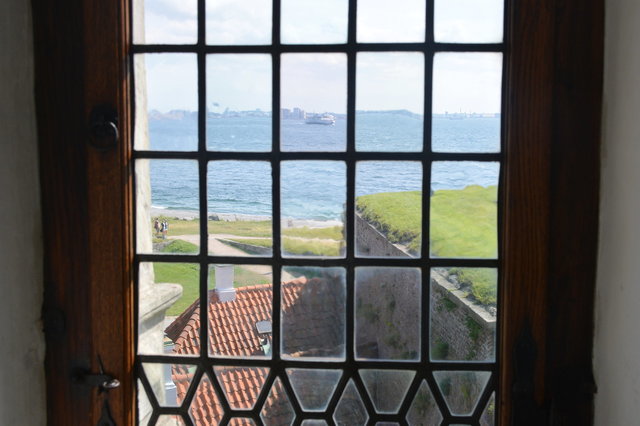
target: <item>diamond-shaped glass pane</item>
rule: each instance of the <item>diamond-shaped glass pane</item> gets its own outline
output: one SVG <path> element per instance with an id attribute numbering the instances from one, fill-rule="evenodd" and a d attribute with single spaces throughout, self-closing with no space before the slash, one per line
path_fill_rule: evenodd
<path id="1" fill-rule="evenodd" d="M 199 425 L 214 425 L 219 423 L 224 414 L 223 408 L 210 380 L 208 376 L 205 373 L 197 389 L 189 409 L 189 413 L 194 424 Z"/>
<path id="2" fill-rule="evenodd" d="M 294 369 L 286 369 L 287 373 L 294 392 L 303 410 L 314 412 L 325 410 L 342 374 L 341 370 Z"/>
<path id="3" fill-rule="evenodd" d="M 491 372 L 452 371 L 438 371 L 433 373 L 439 388 L 450 410 L 452 415 L 471 415 L 474 410 L 483 391 L 490 377 Z"/>
<path id="4" fill-rule="evenodd" d="M 376 412 L 381 413 L 393 414 L 397 413 L 403 401 L 415 374 L 413 371 L 385 370 L 374 370 L 362 369 L 359 373 L 364 383 L 366 389 L 374 405 Z"/>
<path id="5" fill-rule="evenodd" d="M 480 421 L 481 426 L 495 426 L 495 393 L 493 393 L 490 398 L 481 416 Z"/>
<path id="6" fill-rule="evenodd" d="M 352 380 L 350 380 L 346 387 L 336 408 L 333 418 L 337 425 L 343 426 L 348 426 L 363 425 L 367 423 L 369 416 L 358 392 Z"/>
<path id="7" fill-rule="evenodd" d="M 326 421 L 318 419 L 306 419 L 300 424 L 303 426 L 327 426 L 327 425 Z"/>
<path id="8" fill-rule="evenodd" d="M 438 425 L 442 420 L 442 416 L 438 408 L 432 393 L 424 379 L 414 398 L 406 418 L 408 424 L 412 426 L 417 426 Z"/>
<path id="9" fill-rule="evenodd" d="M 292 424 L 295 418 L 295 414 L 286 391 L 283 386 L 280 378 L 276 378 L 263 407 L 260 415 L 263 422 L 266 426 L 283 426 Z"/>
<path id="10" fill-rule="evenodd" d="M 182 416 L 178 415 L 160 415 L 156 423 L 156 426 L 185 426 L 186 424 Z"/>
<path id="11" fill-rule="evenodd" d="M 196 368 L 194 365 L 178 364 L 142 363 L 142 366 L 156 398 L 160 406 L 174 407 L 180 406 L 191 384 Z"/>
<path id="12" fill-rule="evenodd" d="M 256 424 L 253 419 L 249 418 L 234 417 L 236 418 L 231 418 L 228 424 L 230 426 L 255 426 Z"/>
<path id="13" fill-rule="evenodd" d="M 269 368 L 253 367 L 244 367 L 227 366 L 223 367 L 215 367 L 214 370 L 216 377 L 224 392 L 230 407 L 233 409 L 248 410 L 253 408 L 263 387 L 269 372 Z"/>

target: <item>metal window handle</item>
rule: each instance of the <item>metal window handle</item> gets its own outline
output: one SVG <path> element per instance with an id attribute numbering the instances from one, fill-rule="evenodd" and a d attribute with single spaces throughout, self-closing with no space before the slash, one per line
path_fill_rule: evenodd
<path id="1" fill-rule="evenodd" d="M 75 381 L 80 384 L 98 388 L 100 392 L 106 392 L 112 389 L 118 388 L 120 385 L 120 381 L 112 376 L 104 372 L 104 367 L 101 358 L 98 357 L 99 370 L 98 374 L 91 373 L 86 371 L 76 375 L 75 377 Z"/>
<path id="2" fill-rule="evenodd" d="M 116 147 L 119 139 L 118 118 L 116 110 L 108 105 L 98 105 L 92 109 L 89 120 L 90 140 L 90 145 L 100 150 L 109 150 Z"/>

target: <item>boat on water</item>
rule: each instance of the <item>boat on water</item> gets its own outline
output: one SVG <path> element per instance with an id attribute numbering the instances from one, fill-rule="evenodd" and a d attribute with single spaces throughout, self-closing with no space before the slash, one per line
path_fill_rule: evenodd
<path id="1" fill-rule="evenodd" d="M 308 114 L 305 119 L 305 124 L 312 124 L 331 125 L 335 124 L 335 118 L 333 115 L 325 113 L 326 114 Z"/>

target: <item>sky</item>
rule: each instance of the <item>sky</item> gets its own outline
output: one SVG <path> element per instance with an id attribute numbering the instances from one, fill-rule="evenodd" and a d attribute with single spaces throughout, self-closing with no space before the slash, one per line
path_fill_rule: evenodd
<path id="1" fill-rule="evenodd" d="M 437 53 L 434 59 L 432 112 L 500 112 L 501 55 L 496 53 Z M 356 57 L 356 110 L 406 109 L 419 114 L 423 114 L 424 56 L 416 52 L 363 52 Z M 346 113 L 347 68 L 345 54 L 318 54 L 283 54 L 281 61 L 281 106 L 285 108 L 300 107 L 308 111 Z M 207 108 L 213 111 L 236 110 L 271 110 L 271 55 L 248 54 L 244 55 L 220 54 L 207 56 Z M 281 38 L 284 44 L 345 43 L 346 37 L 348 0 L 282 0 Z M 271 0 L 208 0 L 207 5 L 207 43 L 227 45 L 238 44 L 269 44 L 271 39 Z M 358 42 L 424 42 L 425 0 L 358 0 L 357 36 Z M 499 42 L 502 38 L 502 0 L 436 0 L 434 34 L 437 42 Z M 145 58 L 148 107 L 164 112 L 175 109 L 197 110 L 197 68 L 195 54 L 147 54 Z M 136 38 L 135 43 L 191 44 L 197 41 L 196 0 L 146 0 L 144 4 L 145 14 L 144 40 Z"/>

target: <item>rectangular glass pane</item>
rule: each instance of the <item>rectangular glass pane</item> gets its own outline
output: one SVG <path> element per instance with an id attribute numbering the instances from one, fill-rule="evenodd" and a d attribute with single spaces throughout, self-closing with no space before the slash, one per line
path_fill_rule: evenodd
<path id="1" fill-rule="evenodd" d="M 146 54 L 136 55 L 134 59 L 135 82 L 136 122 L 134 149 L 141 150 L 195 151 L 198 145 L 197 108 L 197 67 L 196 54 L 172 54 Z"/>
<path id="2" fill-rule="evenodd" d="M 286 359 L 314 359 L 330 361 L 345 360 L 346 272 L 345 268 L 301 267 L 283 267 L 281 293 L 282 357 Z"/>
<path id="3" fill-rule="evenodd" d="M 437 152 L 500 152 L 500 126 L 502 67 L 502 53 L 437 53 L 434 58 L 433 73 L 433 150 Z"/>
<path id="4" fill-rule="evenodd" d="M 357 54 L 356 85 L 356 122 L 355 126 L 356 150 L 361 151 L 381 151 L 414 152 L 423 151 L 424 73 L 424 55 L 420 53 L 380 52 L 366 52 Z"/>
<path id="5" fill-rule="evenodd" d="M 270 151 L 272 146 L 271 92 L 272 74 L 271 56 L 260 54 L 216 54 L 207 56 L 207 149 L 217 151 Z"/>
<path id="6" fill-rule="evenodd" d="M 209 163 L 208 178 L 208 211 L 209 253 L 218 256 L 270 256 L 272 252 L 272 221 L 271 166 L 269 162 L 247 161 L 214 161 Z"/>
<path id="7" fill-rule="evenodd" d="M 173 354 L 188 355 L 198 355 L 200 351 L 198 336 L 199 322 L 188 322 L 193 315 L 198 316 L 199 308 L 197 301 L 199 297 L 199 265 L 190 263 L 143 262 L 139 264 L 138 278 L 138 353 L 152 355 Z"/>
<path id="8" fill-rule="evenodd" d="M 270 265 L 239 265 L 217 264 L 209 266 L 209 300 L 208 304 L 209 326 L 209 356 L 215 357 L 248 358 L 270 358 L 272 353 L 271 348 L 271 334 L 273 282 L 272 269 Z"/>
<path id="9" fill-rule="evenodd" d="M 139 44 L 195 44 L 197 40 L 197 0 L 135 0 L 133 3 L 134 43 Z"/>
<path id="10" fill-rule="evenodd" d="M 426 7 L 425 0 L 397 0 L 393 2 L 378 0 L 359 0 L 357 15 L 357 42 L 380 42 L 384 43 L 401 42 L 425 42 L 425 20 Z"/>
<path id="11" fill-rule="evenodd" d="M 281 150 L 286 151 L 345 151 L 346 147 L 347 62 L 347 56 L 342 53 L 326 53 L 322 54 L 282 54 L 281 73 Z"/>
<path id="12" fill-rule="evenodd" d="M 196 161 L 188 160 L 137 160 L 135 164 L 136 176 L 136 251 L 140 253 L 197 254 L 199 250 L 199 223 L 198 166 Z"/>
<path id="13" fill-rule="evenodd" d="M 355 274 L 355 359 L 406 360 L 420 360 L 421 328 L 420 324 L 421 312 L 421 271 L 417 268 L 385 267 L 357 267 Z"/>
<path id="14" fill-rule="evenodd" d="M 434 36 L 436 42 L 457 43 L 498 43 L 503 41 L 503 28 L 504 0 L 434 0 Z"/>
<path id="15" fill-rule="evenodd" d="M 421 253 L 422 219 L 422 164 L 418 162 L 378 161 L 357 162 L 356 173 L 355 229 L 356 237 L 356 255 L 364 257 L 419 257 Z"/>
<path id="16" fill-rule="evenodd" d="M 281 0 L 281 42 L 287 44 L 323 44 L 346 43 L 347 37 L 348 0 L 325 0 L 321 3 L 315 0 Z"/>
<path id="17" fill-rule="evenodd" d="M 259 45 L 270 44 L 272 37 L 272 0 L 218 0 L 206 2 L 206 26 L 207 30 L 206 39 L 207 44 L 216 45 Z"/>
<path id="18" fill-rule="evenodd" d="M 432 166 L 432 184 L 430 226 L 430 252 L 432 257 L 475 258 L 497 258 L 497 209 L 499 162 L 434 162 Z"/>
<path id="19" fill-rule="evenodd" d="M 281 175 L 282 255 L 286 257 L 345 257 L 345 244 L 343 232 L 344 222 L 344 208 L 346 200 L 346 167 L 344 162 L 336 161 L 283 161 L 281 165 Z"/>
<path id="20" fill-rule="evenodd" d="M 490 362 L 495 360 L 497 307 L 497 268 L 456 268 L 436 268 L 431 270 L 430 348 L 431 360 L 436 361 L 481 361 Z"/>

